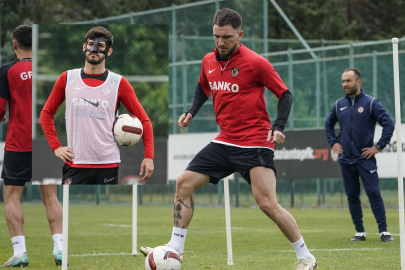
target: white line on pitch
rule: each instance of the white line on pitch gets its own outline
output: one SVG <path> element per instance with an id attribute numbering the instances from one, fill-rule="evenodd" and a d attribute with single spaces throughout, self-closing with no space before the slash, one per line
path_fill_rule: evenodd
<path id="1" fill-rule="evenodd" d="M 132 227 L 132 225 L 128 225 L 114 224 L 100 224 L 104 226 L 117 227 Z"/>
<path id="2" fill-rule="evenodd" d="M 96 256 L 115 256 L 128 255 L 132 255 L 132 253 L 94 253 L 90 254 L 74 254 L 70 255 L 70 254 L 67 256 L 72 257 L 79 257 Z"/>
<path id="3" fill-rule="evenodd" d="M 308 249 L 311 251 L 328 251 L 326 252 L 335 251 L 370 251 L 377 250 L 381 250 L 384 248 L 348 248 L 344 249 Z M 296 252 L 293 250 L 271 250 L 277 252 Z"/>
<path id="4" fill-rule="evenodd" d="M 384 248 L 347 248 L 345 249 L 309 249 L 312 251 L 368 251 L 377 250 L 381 250 Z"/>

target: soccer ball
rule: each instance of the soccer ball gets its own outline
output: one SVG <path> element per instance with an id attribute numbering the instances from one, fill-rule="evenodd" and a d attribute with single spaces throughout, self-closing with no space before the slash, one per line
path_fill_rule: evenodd
<path id="1" fill-rule="evenodd" d="M 113 132 L 115 140 L 119 146 L 131 146 L 137 143 L 142 138 L 143 130 L 142 124 L 140 120 L 136 116 L 127 114 L 120 114 L 115 120 L 113 128 Z"/>
<path id="2" fill-rule="evenodd" d="M 166 246 L 159 246 L 155 248 L 154 247 L 153 251 L 148 254 L 145 260 L 145 266 L 146 270 L 179 270 L 181 266 L 180 257 L 176 250 L 170 247 Z"/>

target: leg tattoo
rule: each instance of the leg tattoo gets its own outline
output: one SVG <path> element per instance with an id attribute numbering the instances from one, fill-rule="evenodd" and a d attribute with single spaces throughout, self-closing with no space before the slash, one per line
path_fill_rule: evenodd
<path id="1" fill-rule="evenodd" d="M 190 199 L 190 204 L 192 211 L 192 216 L 193 218 L 194 209 L 194 205 L 193 196 L 191 196 Z"/>
<path id="2" fill-rule="evenodd" d="M 177 196 L 176 197 L 178 202 L 179 202 L 185 207 L 188 209 L 189 209 L 189 206 L 181 199 Z"/>
<path id="3" fill-rule="evenodd" d="M 174 199 L 173 216 L 173 223 L 174 227 L 181 228 L 183 229 L 187 227 L 193 215 L 194 209 L 194 202 L 192 196 L 190 198 L 190 204 L 185 203 L 187 200 L 184 201 L 176 195 Z"/>

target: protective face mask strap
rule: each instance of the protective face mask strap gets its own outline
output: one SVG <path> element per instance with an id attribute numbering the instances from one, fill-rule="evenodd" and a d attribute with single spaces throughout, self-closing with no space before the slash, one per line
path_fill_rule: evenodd
<path id="1" fill-rule="evenodd" d="M 89 40 L 90 39 L 86 40 L 86 47 L 85 52 L 93 52 L 105 54 L 106 58 L 109 50 L 109 44 L 107 39 L 103 37 L 96 37 L 94 40 L 94 44 L 92 48 L 90 49 L 87 48 L 87 44 Z M 104 50 L 100 50 L 98 47 L 99 42 L 105 42 L 106 46 Z"/>

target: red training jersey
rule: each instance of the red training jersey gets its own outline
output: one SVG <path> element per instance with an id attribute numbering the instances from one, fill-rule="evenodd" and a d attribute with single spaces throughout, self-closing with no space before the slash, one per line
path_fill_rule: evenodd
<path id="1" fill-rule="evenodd" d="M 133 89 L 129 82 L 122 76 L 118 91 L 117 103 L 115 109 L 116 110 L 119 103 L 121 102 L 130 113 L 138 117 L 142 123 L 143 127 L 143 135 L 142 137 L 145 150 L 144 158 L 149 158 L 154 159 L 153 130 L 150 120 L 137 98 Z M 62 146 L 58 139 L 53 120 L 53 117 L 61 104 L 64 102 L 65 98 L 66 80 L 67 72 L 64 72 L 57 80 L 51 93 L 40 115 L 40 122 L 52 151 Z M 106 164 L 74 164 L 72 161 L 67 164 L 72 167 L 81 168 L 107 168 L 118 167 L 118 163 Z M 97 87 L 104 83 L 104 81 L 90 78 L 84 78 L 82 82 L 91 87 Z M 87 74 L 85 75 L 98 76 L 103 74 Z"/>
<path id="2" fill-rule="evenodd" d="M 16 152 L 32 152 L 32 58 L 25 58 L 23 59 L 17 59 L 12 62 L 0 67 L 0 97 L 2 106 L 1 113 L 4 117 L 6 101 L 7 100 L 9 104 L 9 117 L 6 140 L 5 143 L 5 150 Z"/>
<path id="3" fill-rule="evenodd" d="M 266 108 L 264 97 L 265 86 L 279 99 L 282 95 L 288 89 L 279 76 L 269 61 L 255 52 L 240 44 L 240 48 L 230 56 L 229 60 L 221 65 L 217 59 L 217 49 L 205 56 L 202 61 L 202 66 L 199 81 L 208 98 L 212 92 L 213 100 L 213 104 L 216 116 L 216 120 L 221 130 L 219 135 L 215 138 L 214 142 L 241 147 L 265 147 L 274 149 L 274 144 L 270 144 L 267 140 L 268 133 L 271 128 L 271 123 Z"/>

